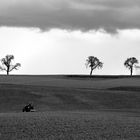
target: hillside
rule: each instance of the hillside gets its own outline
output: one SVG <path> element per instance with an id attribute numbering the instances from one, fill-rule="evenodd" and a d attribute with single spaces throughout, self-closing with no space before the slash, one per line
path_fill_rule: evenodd
<path id="1" fill-rule="evenodd" d="M 28 103 L 32 102 L 38 111 L 59 110 L 86 110 L 90 111 L 95 110 L 100 110 L 135 111 L 139 111 L 140 107 L 140 77 L 116 76 L 96 76 L 91 78 L 87 76 L 54 75 L 49 76 L 0 76 L 0 112 L 21 112 L 23 106 Z"/>

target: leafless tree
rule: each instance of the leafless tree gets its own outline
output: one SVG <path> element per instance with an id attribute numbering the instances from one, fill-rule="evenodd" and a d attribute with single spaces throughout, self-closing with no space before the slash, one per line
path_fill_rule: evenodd
<path id="1" fill-rule="evenodd" d="M 86 61 L 86 66 L 89 67 L 90 67 L 91 71 L 90 70 L 90 75 L 92 75 L 93 69 L 94 71 L 97 67 L 98 69 L 103 67 L 103 63 L 96 57 L 92 56 L 89 56 Z"/>
<path id="2" fill-rule="evenodd" d="M 2 64 L 2 66 L 0 66 L 0 70 L 5 71 L 6 71 L 7 75 L 9 75 L 9 72 L 13 71 L 14 69 L 17 70 L 19 69 L 17 68 L 21 66 L 21 64 L 19 63 L 17 63 L 13 65 L 12 62 L 13 59 L 14 61 L 14 56 L 12 55 L 6 55 L 4 59 L 3 57 L 1 60 Z"/>
<path id="3" fill-rule="evenodd" d="M 130 57 L 132 58 L 126 58 L 128 59 L 124 62 L 124 66 L 130 70 L 130 74 L 132 77 L 133 73 L 133 67 L 136 66 L 134 65 L 138 63 L 138 60 L 134 57 Z"/>

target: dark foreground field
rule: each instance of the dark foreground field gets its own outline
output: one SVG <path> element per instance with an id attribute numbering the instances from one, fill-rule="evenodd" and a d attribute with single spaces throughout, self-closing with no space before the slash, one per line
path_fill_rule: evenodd
<path id="1" fill-rule="evenodd" d="M 57 111 L 53 112 L 47 111 L 49 112 L 29 113 L 8 113 L 0 114 L 0 127 L 1 139 L 4 140 L 139 140 L 140 138 L 140 117 L 138 114 L 124 113 L 119 113 L 99 112 L 73 112 Z"/>
<path id="2" fill-rule="evenodd" d="M 0 139 L 5 140 L 62 140 L 105 140 L 140 140 L 140 77 L 111 76 L 97 76 L 92 78 L 85 76 L 6 76 L 0 76 Z M 33 103 L 37 112 L 27 113 L 22 113 L 21 111 L 23 106 L 29 102 Z"/>

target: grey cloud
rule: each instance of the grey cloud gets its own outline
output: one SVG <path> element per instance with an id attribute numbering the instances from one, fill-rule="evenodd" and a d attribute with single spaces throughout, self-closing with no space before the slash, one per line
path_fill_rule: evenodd
<path id="1" fill-rule="evenodd" d="M 47 30 L 53 28 L 58 28 L 72 30 L 83 30 L 81 31 L 97 30 L 102 28 L 106 30 L 108 32 L 115 32 L 119 29 L 139 29 L 140 27 L 140 1 L 138 0 L 91 0 L 39 0 L 21 0 L 20 2 L 17 0 L 13 1 L 13 3 L 10 3 L 10 0 L 2 0 L 2 3 L 0 0 L 0 25 L 3 26 L 27 27 L 36 27 L 41 29 L 42 30 Z"/>

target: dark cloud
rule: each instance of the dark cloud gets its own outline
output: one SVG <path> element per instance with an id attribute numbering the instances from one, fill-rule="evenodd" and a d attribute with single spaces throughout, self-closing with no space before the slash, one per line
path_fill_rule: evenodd
<path id="1" fill-rule="evenodd" d="M 84 30 L 82 31 L 97 30 L 102 28 L 104 29 L 108 32 L 115 32 L 119 29 L 139 29 L 140 27 L 140 0 L 84 0 L 30 0 L 13 0 L 12 2 L 9 0 L 2 0 L 0 3 L 0 25 L 3 26 L 27 27 L 36 27 L 45 30 L 53 28 L 59 28 L 71 30 Z"/>

